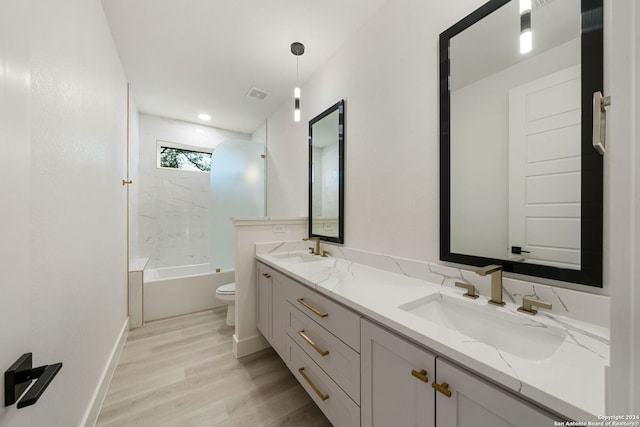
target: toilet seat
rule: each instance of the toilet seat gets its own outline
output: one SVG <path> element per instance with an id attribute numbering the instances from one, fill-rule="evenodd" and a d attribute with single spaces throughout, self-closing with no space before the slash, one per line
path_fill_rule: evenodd
<path id="1" fill-rule="evenodd" d="M 221 286 L 217 288 L 216 293 L 220 295 L 234 295 L 235 293 L 235 283 L 230 283 Z"/>

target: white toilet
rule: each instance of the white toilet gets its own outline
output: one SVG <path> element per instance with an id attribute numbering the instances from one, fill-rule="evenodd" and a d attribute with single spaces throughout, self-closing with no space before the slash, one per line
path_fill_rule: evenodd
<path id="1" fill-rule="evenodd" d="M 217 288 L 216 293 L 216 298 L 228 304 L 226 321 L 227 325 L 231 326 L 235 326 L 235 283 L 228 283 Z"/>

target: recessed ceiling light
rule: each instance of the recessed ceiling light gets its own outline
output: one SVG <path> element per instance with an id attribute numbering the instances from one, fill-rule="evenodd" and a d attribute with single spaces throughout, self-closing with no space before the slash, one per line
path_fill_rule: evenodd
<path id="1" fill-rule="evenodd" d="M 211 120 L 211 116 L 207 114 L 203 113 L 202 113 L 198 115 L 198 117 L 199 119 L 205 121 L 209 121 Z"/>

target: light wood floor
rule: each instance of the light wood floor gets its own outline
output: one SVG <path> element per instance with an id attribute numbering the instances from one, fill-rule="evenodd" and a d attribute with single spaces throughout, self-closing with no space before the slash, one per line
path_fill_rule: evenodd
<path id="1" fill-rule="evenodd" d="M 225 324 L 226 307 L 149 323 L 130 332 L 96 426 L 202 426 L 211 427 L 244 426 L 290 426 L 301 427 L 332 426 L 289 371 L 284 363 L 271 348 L 239 360 L 235 359 L 232 352 L 232 339 L 233 329 Z"/>

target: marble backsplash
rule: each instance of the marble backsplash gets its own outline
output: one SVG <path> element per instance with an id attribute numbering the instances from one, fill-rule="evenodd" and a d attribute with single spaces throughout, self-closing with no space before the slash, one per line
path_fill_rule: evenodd
<path id="1" fill-rule="evenodd" d="M 610 318 L 610 297 L 537 283 L 513 278 L 503 277 L 503 298 L 505 302 L 520 305 L 524 296 L 529 296 L 552 304 L 552 309 L 546 312 L 605 327 L 609 328 Z M 321 248 L 330 252 L 334 257 L 406 276 L 423 280 L 442 286 L 455 287 L 455 282 L 473 283 L 479 294 L 486 297 L 490 296 L 491 280 L 489 276 L 482 277 L 469 270 L 371 252 L 345 247 L 322 243 Z M 301 241 L 293 241 L 256 244 L 256 254 L 296 251 L 307 251 L 311 242 Z M 462 293 L 463 289 L 457 288 Z"/>

